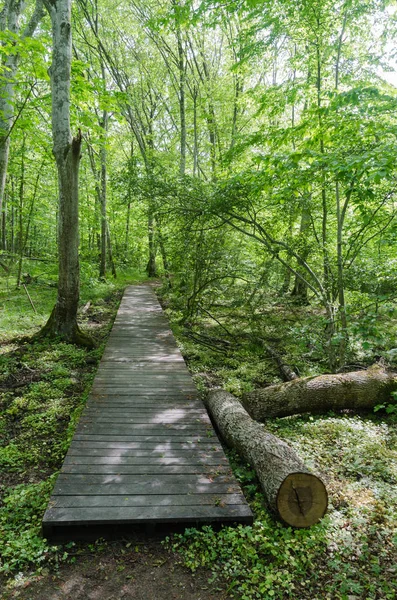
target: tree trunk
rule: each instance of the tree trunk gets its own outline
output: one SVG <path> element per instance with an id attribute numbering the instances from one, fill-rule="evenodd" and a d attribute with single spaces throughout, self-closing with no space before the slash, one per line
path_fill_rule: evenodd
<path id="1" fill-rule="evenodd" d="M 19 244 L 19 259 L 18 264 L 17 281 L 16 286 L 19 290 L 21 283 L 22 272 L 24 247 L 23 240 L 23 217 L 24 199 L 25 177 L 25 157 L 26 141 L 26 137 L 24 134 L 22 144 L 21 167 L 21 174 L 19 190 L 19 228 L 18 232 Z"/>
<path id="2" fill-rule="evenodd" d="M 14 122 L 14 110 L 15 78 L 17 71 L 20 57 L 18 53 L 11 51 L 5 60 L 3 67 L 7 75 L 4 79 L 4 83 L 0 84 L 0 213 L 1 211 L 6 182 L 9 157 L 10 136 Z M 5 2 L 3 9 L 0 14 L 0 31 L 8 30 L 12 34 L 17 37 L 20 32 L 20 26 L 21 16 L 26 7 L 24 0 L 13 0 L 15 1 Z M 44 13 L 42 0 L 36 0 L 36 5 L 33 13 L 22 34 L 23 38 L 30 37 L 33 35 Z"/>
<path id="3" fill-rule="evenodd" d="M 213 390 L 207 395 L 206 404 L 222 436 L 228 445 L 238 451 L 250 464 L 255 470 L 270 509 L 274 512 L 287 524 L 296 527 L 308 527 L 318 522 L 325 514 L 328 501 L 326 489 L 322 481 L 316 476 L 310 473 L 293 449 L 283 441 L 266 431 L 260 424 L 253 421 L 237 399 L 232 395 L 222 390 Z"/>
<path id="4" fill-rule="evenodd" d="M 111 239 L 109 225 L 107 221 L 106 224 L 107 245 L 107 246 L 109 261 L 109 262 L 111 266 L 112 275 L 116 280 L 117 276 L 117 273 L 115 264 L 113 256 L 113 253 Z"/>
<path id="5" fill-rule="evenodd" d="M 193 149 L 193 177 L 199 176 L 198 165 L 198 140 L 197 117 L 197 100 L 198 92 L 196 86 L 194 86 L 193 101 L 193 132 L 194 136 Z"/>
<path id="6" fill-rule="evenodd" d="M 8 250 L 7 249 L 7 208 L 5 200 L 5 196 L 4 196 L 1 214 L 2 221 L 1 226 L 2 235 L 1 238 L 1 249 L 4 251 Z"/>
<path id="7" fill-rule="evenodd" d="M 302 252 L 302 257 L 305 262 L 307 261 L 309 254 L 308 235 L 311 219 L 308 207 L 304 205 L 302 209 L 300 228 L 300 236 L 303 245 Z M 295 299 L 295 303 L 304 305 L 308 304 L 308 288 L 306 282 L 302 278 L 297 275 L 295 278 L 294 286 L 291 294 Z M 300 270 L 298 266 L 298 270 Z"/>
<path id="8" fill-rule="evenodd" d="M 7 75 L 3 83 L 0 87 L 0 210 L 2 205 L 6 182 L 7 171 L 9 158 L 10 134 L 14 112 L 14 88 L 15 84 L 14 79 L 16 74 L 18 63 L 18 54 L 11 51 L 5 61 L 4 67 Z M 19 32 L 21 11 L 23 10 L 22 0 L 18 2 L 6 2 L 1 15 L 1 31 L 7 30 L 12 34 L 16 36 Z"/>
<path id="9" fill-rule="evenodd" d="M 179 101 L 180 123 L 180 160 L 179 171 L 182 178 L 185 174 L 186 166 L 186 118 L 185 95 L 185 81 L 186 77 L 185 62 L 185 54 L 183 46 L 182 35 L 179 19 L 180 4 L 178 0 L 173 0 L 174 13 L 176 32 L 178 55 L 177 62 L 179 74 Z"/>
<path id="10" fill-rule="evenodd" d="M 107 111 L 103 111 L 102 120 L 100 124 L 102 131 L 101 146 L 100 151 L 101 173 L 100 198 L 101 224 L 101 240 L 100 263 L 100 272 L 99 274 L 102 279 L 106 277 L 107 227 L 107 150 L 106 146 L 107 142 L 108 116 Z M 102 66 L 103 76 L 104 78 L 104 70 Z"/>
<path id="11" fill-rule="evenodd" d="M 148 224 L 148 238 L 149 254 L 149 258 L 148 263 L 146 269 L 148 277 L 153 278 L 157 277 L 156 258 L 156 253 L 154 237 L 154 220 L 153 211 L 152 207 L 149 207 Z"/>
<path id="12" fill-rule="evenodd" d="M 128 200 L 127 209 L 126 221 L 125 234 L 125 238 L 124 249 L 126 257 L 128 257 L 129 245 L 130 224 L 131 207 L 131 203 L 130 199 Z"/>
<path id="13" fill-rule="evenodd" d="M 39 334 L 60 337 L 65 340 L 92 346 L 93 342 L 80 331 L 77 324 L 77 313 L 79 297 L 79 242 L 78 219 L 78 176 L 82 138 L 81 131 L 72 139 L 70 128 L 70 84 L 72 49 L 71 26 L 71 0 L 45 0 L 46 7 L 50 15 L 52 24 L 53 52 L 51 70 L 53 153 L 56 160 L 58 175 L 59 202 L 58 239 L 58 261 L 59 265 L 58 284 L 58 292 L 56 304 L 47 323 Z"/>
<path id="14" fill-rule="evenodd" d="M 169 264 L 163 236 L 158 218 L 156 218 L 157 232 L 160 250 L 164 268 L 165 276 L 167 280 L 167 284 L 170 289 L 172 288 L 172 284 L 170 274 L 170 268 Z"/>
<path id="15" fill-rule="evenodd" d="M 243 396 L 243 404 L 253 419 L 261 421 L 271 417 L 282 417 L 306 412 L 321 413 L 331 410 L 356 409 L 371 409 L 378 404 L 389 401 L 391 392 L 397 391 L 397 373 L 387 372 L 376 364 L 366 371 L 359 371 L 342 374 L 328 374 L 315 377 L 307 377 L 253 391 Z"/>

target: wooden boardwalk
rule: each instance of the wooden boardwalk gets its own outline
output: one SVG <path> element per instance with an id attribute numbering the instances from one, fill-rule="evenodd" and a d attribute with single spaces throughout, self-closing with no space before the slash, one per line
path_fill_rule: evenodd
<path id="1" fill-rule="evenodd" d="M 230 469 L 229 464 L 213 428 L 157 299 L 150 286 L 129 286 L 124 295 L 89 397 L 53 491 L 43 522 L 43 534 L 47 537 L 71 535 L 72 529 L 96 526 L 211 523 L 252 522 L 252 513 Z"/>

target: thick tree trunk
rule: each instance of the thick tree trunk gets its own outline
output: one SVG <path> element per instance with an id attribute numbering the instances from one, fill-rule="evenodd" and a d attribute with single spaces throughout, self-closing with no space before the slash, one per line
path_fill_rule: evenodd
<path id="1" fill-rule="evenodd" d="M 58 261 L 59 265 L 57 301 L 48 322 L 39 334 L 60 337 L 67 341 L 92 346 L 93 342 L 80 331 L 77 324 L 77 313 L 79 297 L 79 241 L 78 218 L 78 176 L 82 138 L 81 131 L 73 139 L 70 130 L 70 83 L 72 50 L 71 27 L 71 0 L 44 0 L 52 21 L 53 53 L 51 71 L 53 153 L 56 160 L 58 175 L 59 203 L 58 238 Z"/>
<path id="2" fill-rule="evenodd" d="M 391 392 L 397 390 L 397 373 L 388 372 L 376 365 L 365 371 L 359 371 L 342 374 L 328 374 L 315 377 L 302 378 L 278 385 L 274 385 L 248 393 L 243 398 L 243 404 L 251 416 L 255 419 L 261 421 L 271 417 L 282 417 L 306 412 L 321 413 L 330 410 L 355 409 L 370 409 L 377 405 L 390 399 Z"/>
<path id="3" fill-rule="evenodd" d="M 319 521 L 325 514 L 328 501 L 326 489 L 322 481 L 317 477 L 310 473 L 293 449 L 289 447 L 286 443 L 268 432 L 260 424 L 253 421 L 237 399 L 232 395 L 222 390 L 213 390 L 207 395 L 206 404 L 223 438 L 229 446 L 235 449 L 246 459 L 255 470 L 269 506 L 286 524 L 296 527 L 308 527 Z"/>

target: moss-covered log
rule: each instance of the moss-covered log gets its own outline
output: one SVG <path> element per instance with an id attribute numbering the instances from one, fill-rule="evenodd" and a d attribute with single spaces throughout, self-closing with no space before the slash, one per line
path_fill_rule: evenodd
<path id="1" fill-rule="evenodd" d="M 266 431 L 262 425 L 253 421 L 241 404 L 233 395 L 223 390 L 212 390 L 207 396 L 206 405 L 226 443 L 231 447 L 235 449 L 246 459 L 255 470 L 270 508 L 287 524 L 296 527 L 307 527 L 316 523 L 326 512 L 328 500 L 326 489 L 322 481 L 308 470 L 295 451 L 283 441 Z"/>
<path id="2" fill-rule="evenodd" d="M 342 374 L 328 374 L 315 377 L 300 378 L 283 384 L 274 385 L 245 394 L 243 398 L 243 405 L 251 416 L 260 422 L 270 417 L 282 417 L 306 412 L 321 413 L 330 410 L 357 409 L 355 410 L 370 409 L 378 404 L 389 401 L 391 392 L 397 391 L 397 373 L 389 372 L 379 366 L 375 365 L 367 370 L 351 372 Z"/>

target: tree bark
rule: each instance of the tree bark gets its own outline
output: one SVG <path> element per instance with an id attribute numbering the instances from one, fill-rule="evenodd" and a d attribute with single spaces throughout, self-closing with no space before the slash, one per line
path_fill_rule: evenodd
<path id="1" fill-rule="evenodd" d="M 50 15 L 52 24 L 53 52 L 51 70 L 53 153 L 55 157 L 58 174 L 59 204 L 58 237 L 58 262 L 59 266 L 58 283 L 58 292 L 56 304 L 48 321 L 39 334 L 60 337 L 67 341 L 92 346 L 93 341 L 81 332 L 77 324 L 77 315 L 80 283 L 79 276 L 79 240 L 78 217 L 78 176 L 82 138 L 81 130 L 73 139 L 70 128 L 70 84 L 72 49 L 71 26 L 71 0 L 45 0 L 46 7 Z"/>
<path id="2" fill-rule="evenodd" d="M 309 254 L 308 236 L 311 220 L 309 210 L 307 206 L 303 205 L 302 210 L 300 228 L 300 237 L 302 241 L 302 257 L 304 261 L 307 261 Z M 306 283 L 300 276 L 295 276 L 295 282 L 291 294 L 295 299 L 295 303 L 304 305 L 308 304 L 308 288 Z"/>
<path id="3" fill-rule="evenodd" d="M 24 133 L 23 138 L 21 153 L 21 173 L 19 191 L 19 229 L 18 233 L 19 245 L 19 257 L 18 264 L 17 281 L 16 286 L 18 289 L 20 288 L 22 272 L 23 260 L 24 247 L 23 240 L 23 214 L 24 202 L 25 180 L 25 162 L 26 140 L 26 136 Z"/>
<path id="4" fill-rule="evenodd" d="M 10 137 L 11 131 L 14 124 L 14 110 L 15 78 L 19 64 L 20 57 L 17 52 L 10 52 L 3 65 L 6 75 L 4 82 L 0 87 L 0 213 L 1 211 L 6 182 L 9 157 Z M 20 18 L 25 9 L 25 2 L 22 0 L 10 0 L 4 4 L 3 9 L 0 14 L 0 31 L 8 31 L 16 37 L 20 32 Z M 44 12 L 42 0 L 37 0 L 35 9 L 25 29 L 22 34 L 23 39 L 32 36 L 44 14 Z"/>
<path id="5" fill-rule="evenodd" d="M 147 265 L 146 270 L 148 277 L 153 278 L 157 277 L 156 258 L 156 254 L 155 241 L 154 239 L 155 235 L 154 231 L 155 227 L 153 212 L 153 208 L 149 205 L 148 224 L 148 241 L 149 259 Z"/>
<path id="6" fill-rule="evenodd" d="M 106 272 L 107 232 L 107 150 L 106 146 L 107 142 L 108 116 L 107 110 L 103 111 L 102 120 L 100 124 L 102 131 L 102 135 L 100 152 L 101 174 L 100 197 L 101 223 L 101 241 L 100 264 L 100 270 L 99 274 L 101 278 L 106 278 Z M 104 78 L 104 69 L 102 65 L 102 72 Z"/>
<path id="7" fill-rule="evenodd" d="M 112 275 L 116 280 L 117 276 L 117 273 L 115 264 L 113 256 L 112 243 L 111 241 L 110 230 L 108 222 L 106 222 L 107 247 L 108 254 L 110 266 L 111 266 Z"/>
<path id="8" fill-rule="evenodd" d="M 179 100 L 180 122 L 180 163 L 179 170 L 181 178 L 185 175 L 186 165 L 186 118 L 185 95 L 185 86 L 186 74 L 185 61 L 186 61 L 182 38 L 182 34 L 179 19 L 179 13 L 180 5 L 178 0 L 173 0 L 174 14 L 176 33 L 178 55 L 177 62 L 179 74 Z"/>
<path id="9" fill-rule="evenodd" d="M 209 393 L 205 402 L 222 436 L 228 445 L 238 451 L 250 464 L 255 470 L 270 509 L 287 524 L 296 527 L 308 527 L 319 521 L 325 514 L 328 502 L 327 492 L 323 483 L 318 477 L 310 473 L 293 449 L 283 441 L 266 431 L 260 424 L 253 421 L 237 399 L 229 393 L 222 390 L 214 390 Z"/>
<path id="10" fill-rule="evenodd" d="M 342 374 L 328 374 L 315 377 L 302 378 L 250 392 L 243 397 L 243 404 L 252 418 L 261 421 L 271 417 L 282 417 L 306 412 L 321 413 L 330 410 L 357 409 L 370 409 L 377 405 L 390 399 L 390 393 L 397 390 L 397 373 L 389 372 L 376 365 L 365 371 L 359 371 Z"/>

